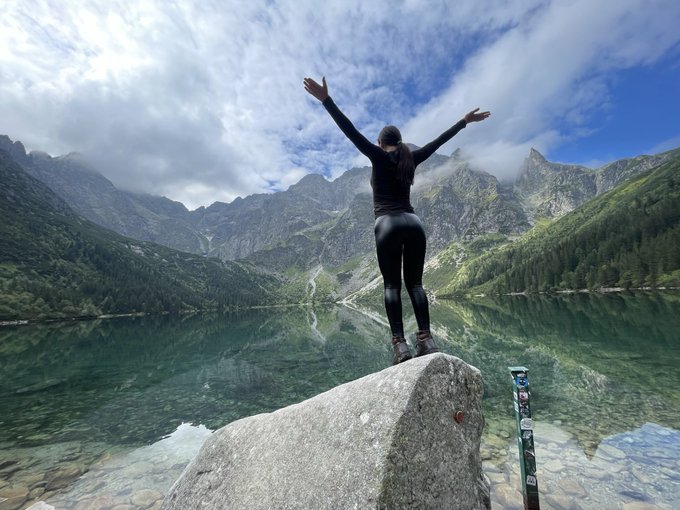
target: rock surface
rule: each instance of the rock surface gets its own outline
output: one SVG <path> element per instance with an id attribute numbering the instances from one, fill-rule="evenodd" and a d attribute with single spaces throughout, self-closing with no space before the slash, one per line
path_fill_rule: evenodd
<path id="1" fill-rule="evenodd" d="M 165 498 L 162 509 L 282 509 L 337 508 L 490 509 L 489 487 L 482 474 L 480 447 L 483 419 L 481 411 L 482 381 L 480 372 L 457 358 L 444 354 L 436 354 L 412 360 L 337 387 L 313 398 L 268 414 L 261 414 L 233 422 L 214 433 Z"/>
<path id="2" fill-rule="evenodd" d="M 55 507 L 46 503 L 42 501 L 40 501 L 35 503 L 26 509 L 27 510 L 55 510 Z"/>

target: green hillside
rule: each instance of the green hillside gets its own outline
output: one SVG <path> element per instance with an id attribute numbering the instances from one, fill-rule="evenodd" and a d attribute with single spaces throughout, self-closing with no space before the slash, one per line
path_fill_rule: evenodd
<path id="1" fill-rule="evenodd" d="M 67 317 L 106 314 L 214 309 L 267 303 L 272 301 L 278 280 L 248 264 L 236 262 L 225 263 L 215 259 L 184 253 L 151 243 L 129 239 L 98 226 L 74 214 L 68 206 L 45 185 L 30 176 L 4 152 L 0 151 L 0 215 L 0 320 L 27 318 Z"/>
<path id="2" fill-rule="evenodd" d="M 527 292 L 607 287 L 680 286 L 680 156 L 653 169 L 599 196 L 578 209 L 553 222 L 540 224 L 513 243 L 509 243 L 478 256 L 473 255 L 457 267 L 450 264 L 448 278 L 443 275 L 440 266 L 436 290 L 439 296 L 464 293 L 492 293 Z"/>

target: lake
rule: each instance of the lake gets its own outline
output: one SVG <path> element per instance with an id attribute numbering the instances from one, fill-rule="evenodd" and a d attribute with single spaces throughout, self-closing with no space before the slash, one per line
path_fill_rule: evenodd
<path id="1" fill-rule="evenodd" d="M 239 418 L 276 409 L 310 397 L 335 386 L 390 366 L 389 334 L 380 311 L 330 306 L 256 309 L 227 314 L 144 317 L 3 327 L 0 331 L 0 498 L 1 508 L 25 508 L 38 498 L 61 508 L 158 508 L 161 499 L 211 431 Z M 486 421 L 482 449 L 484 469 L 492 484 L 493 508 L 522 509 L 511 381 L 507 366 L 522 365 L 529 367 L 541 508 L 602 509 L 677 508 L 680 497 L 680 293 L 652 292 L 497 298 L 440 302 L 431 309 L 433 330 L 442 350 L 480 368 L 485 382 L 484 411 Z M 409 331 L 415 332 L 415 322 L 406 322 Z"/>

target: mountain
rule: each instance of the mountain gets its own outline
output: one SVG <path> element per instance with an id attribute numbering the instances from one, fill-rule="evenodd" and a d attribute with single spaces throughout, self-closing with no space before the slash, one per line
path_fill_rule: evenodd
<path id="1" fill-rule="evenodd" d="M 622 159 L 593 170 L 583 166 L 553 163 L 546 160 L 539 152 L 532 148 L 529 155 L 524 162 L 514 185 L 514 191 L 524 204 L 530 218 L 553 217 L 561 216 L 575 209 L 598 195 L 611 189 L 620 183 L 642 172 L 659 165 L 672 157 L 672 151 L 652 156 L 639 156 L 635 158 Z"/>
<path id="2" fill-rule="evenodd" d="M 0 135 L 0 150 L 4 150 L 32 176 L 44 183 L 67 202 L 75 212 L 95 223 L 126 236 L 141 240 L 150 241 L 188 252 L 200 253 L 202 244 L 205 240 L 188 221 L 188 211 L 181 203 L 172 201 L 166 198 L 135 194 L 119 190 L 107 179 L 90 166 L 80 155 L 73 153 L 64 156 L 52 157 L 43 152 L 35 151 L 27 154 L 22 142 L 12 142 L 6 135 Z"/>
<path id="3" fill-rule="evenodd" d="M 227 262 L 181 252 L 151 243 L 127 238 L 92 223 L 75 214 L 67 204 L 43 183 L 27 174 L 10 156 L 8 152 L 0 150 L 0 213 L 3 219 L 0 225 L 0 235 L 3 240 L 0 250 L 0 319 L 88 316 L 117 313 L 177 311 L 260 304 L 275 301 L 280 280 L 244 262 Z"/>
<path id="4" fill-rule="evenodd" d="M 438 289 L 440 295 L 463 292 L 480 293 L 499 293 L 609 287 L 680 286 L 680 156 L 680 149 L 662 155 L 666 163 L 651 169 L 599 196 L 577 209 L 552 222 L 540 224 L 517 240 L 484 252 L 471 250 L 471 256 L 463 262 L 450 254 L 447 259 L 440 253 L 440 263 L 435 269 L 445 283 Z M 450 253 L 465 252 L 465 246 L 449 247 Z"/>
<path id="5" fill-rule="evenodd" d="M 500 183 L 497 178 L 488 173 L 473 169 L 468 162 L 451 159 L 439 170 L 441 177 L 431 180 L 428 172 L 421 176 L 425 184 L 415 183 L 412 195 L 412 204 L 428 229 L 428 246 L 433 254 L 456 239 L 469 239 L 488 233 L 516 234 L 527 230 L 530 225 L 521 203 L 511 188 Z"/>
<path id="6" fill-rule="evenodd" d="M 308 174 L 287 190 L 270 194 L 258 194 L 189 211 L 181 204 L 162 197 L 136 194 L 116 189 L 112 183 L 92 169 L 77 154 L 53 158 L 43 153 L 26 153 L 22 144 L 0 136 L 0 144 L 30 173 L 47 184 L 78 213 L 94 222 L 128 236 L 192 253 L 217 257 L 225 261 L 243 260 L 279 274 L 283 285 L 281 293 L 288 300 L 338 300 L 354 294 L 368 285 L 372 289 L 379 274 L 375 261 L 369 167 L 352 168 L 331 182 L 318 174 Z M 425 275 L 438 289 L 451 274 L 451 262 L 477 256 L 494 245 L 514 239 L 534 226 L 569 213 L 618 184 L 668 160 L 673 153 L 620 160 L 596 169 L 549 162 L 533 148 L 524 162 L 515 183 L 501 182 L 492 175 L 471 165 L 462 151 L 457 150 L 449 157 L 436 154 L 418 168 L 411 201 L 427 229 L 429 273 Z"/>
<path id="7" fill-rule="evenodd" d="M 156 242 L 179 250 L 216 256 L 224 260 L 233 260 L 253 255 L 255 260 L 268 260 L 272 250 L 305 254 L 302 259 L 290 253 L 289 258 L 298 261 L 300 267 L 312 267 L 319 261 L 335 265 L 345 262 L 355 255 L 372 251 L 372 206 L 370 202 L 370 168 L 353 168 L 332 182 L 317 174 L 309 174 L 287 190 L 271 194 L 256 194 L 227 203 L 215 202 L 211 206 L 189 211 L 181 204 L 162 197 L 135 194 L 117 189 L 111 182 L 88 166 L 82 158 L 75 154 L 53 158 L 43 153 L 26 153 L 23 145 L 0 135 L 0 147 L 12 152 L 14 159 L 32 175 L 47 184 L 78 213 L 92 221 L 126 236 Z M 522 231 L 530 226 L 511 189 L 503 189 L 492 175 L 471 170 L 458 151 L 450 157 L 435 154 L 419 168 L 413 193 L 414 204 L 426 223 L 432 222 L 431 246 L 442 247 L 455 236 L 473 233 L 481 229 Z M 347 220 L 357 229 L 369 229 L 368 235 L 353 232 L 348 238 Z M 476 203 L 481 200 L 481 210 L 476 210 Z M 496 217 L 503 224 L 495 225 Z M 471 195 L 470 190 L 479 191 Z"/>

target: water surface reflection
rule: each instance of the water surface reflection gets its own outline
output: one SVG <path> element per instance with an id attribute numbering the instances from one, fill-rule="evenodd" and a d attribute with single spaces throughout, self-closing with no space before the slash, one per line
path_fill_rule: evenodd
<path id="1" fill-rule="evenodd" d="M 107 481 L 100 492 L 114 498 L 119 481 L 126 478 L 125 465 L 144 471 L 134 452 L 165 459 L 162 468 L 180 470 L 191 455 L 182 460 L 156 445 L 169 445 L 167 437 L 189 437 L 187 430 L 212 430 L 241 417 L 274 410 L 388 366 L 390 357 L 387 329 L 369 315 L 337 306 L 316 309 L 300 308 L 255 310 L 229 315 L 163 316 L 0 329 L 0 406 L 10 411 L 0 415 L 0 492 L 3 487 L 43 487 L 31 495 L 66 505 L 66 501 L 93 496 L 92 487 L 118 472 L 118 481 Z M 484 467 L 494 484 L 494 503 L 511 509 L 516 499 L 514 421 L 508 365 L 525 365 L 530 368 L 539 475 L 546 502 L 554 507 L 577 501 L 588 509 L 597 501 L 667 505 L 678 499 L 680 406 L 680 300 L 677 293 L 645 295 L 585 295 L 443 302 L 432 308 L 433 327 L 443 350 L 479 367 L 485 379 L 484 410 L 487 424 L 483 446 Z M 148 490 L 164 492 L 168 483 L 152 465 L 146 478 L 138 474 L 135 489 L 119 496 L 130 501 L 144 479 Z M 593 492 L 604 494 L 613 500 L 598 500 Z M 198 433 L 187 444 L 201 442 Z"/>

